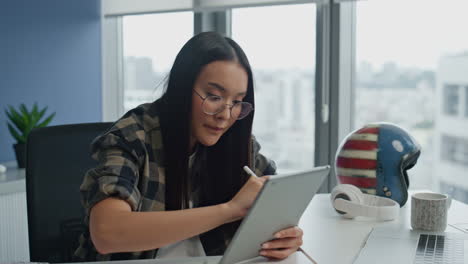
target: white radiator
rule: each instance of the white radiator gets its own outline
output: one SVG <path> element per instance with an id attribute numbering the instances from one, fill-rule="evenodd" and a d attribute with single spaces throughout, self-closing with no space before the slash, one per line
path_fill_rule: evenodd
<path id="1" fill-rule="evenodd" d="M 0 194 L 0 263 L 11 262 L 29 261 L 29 244 L 28 237 L 27 214 L 26 192 L 13 192 L 15 193 Z"/>

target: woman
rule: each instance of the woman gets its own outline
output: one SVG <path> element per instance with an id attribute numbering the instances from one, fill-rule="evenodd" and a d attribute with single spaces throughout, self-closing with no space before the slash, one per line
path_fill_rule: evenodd
<path id="1" fill-rule="evenodd" d="M 212 32 L 197 34 L 186 43 L 177 56 L 170 72 L 166 91 L 161 98 L 150 104 L 144 104 L 128 112 L 105 133 L 96 139 L 92 144 L 93 157 L 99 161 L 99 166 L 88 171 L 81 187 L 82 199 L 86 212 L 85 222 L 89 228 L 80 239 L 80 245 L 74 255 L 80 260 L 102 260 L 156 258 L 185 256 L 222 255 L 226 247 L 268 176 L 258 178 L 250 177 L 241 170 L 246 165 L 254 169 L 258 176 L 275 174 L 275 164 L 258 153 L 260 147 L 251 134 L 253 117 L 254 97 L 252 72 L 244 52 L 234 41 Z M 264 244 L 260 254 L 267 257 L 281 259 L 295 252 L 302 243 L 302 231 L 297 226 L 278 232 L 279 238 Z"/>

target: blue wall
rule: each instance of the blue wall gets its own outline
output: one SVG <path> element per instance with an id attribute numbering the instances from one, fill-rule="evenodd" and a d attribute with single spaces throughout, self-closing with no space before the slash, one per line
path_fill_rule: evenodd
<path id="1" fill-rule="evenodd" d="M 16 160 L 12 146 L 15 142 L 9 133 L 6 124 L 6 117 L 4 110 L 7 105 L 18 106 L 21 102 L 31 106 L 36 101 L 40 107 L 49 106 L 48 113 L 56 112 L 56 116 L 50 125 L 90 122 L 102 121 L 101 71 L 101 39 L 100 0 L 0 0 L 0 162 Z"/>

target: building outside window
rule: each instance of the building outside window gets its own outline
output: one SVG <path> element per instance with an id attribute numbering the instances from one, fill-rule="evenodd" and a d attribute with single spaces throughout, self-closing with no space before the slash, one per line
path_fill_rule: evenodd
<path id="1" fill-rule="evenodd" d="M 468 140 L 463 138 L 444 135 L 443 134 L 441 144 L 441 159 L 450 162 L 455 165 L 468 166 Z"/>
<path id="2" fill-rule="evenodd" d="M 381 121 L 392 122 L 408 130 L 422 146 L 421 155 L 415 167 L 408 171 L 412 189 L 430 189 L 436 191 L 445 191 L 464 202 L 468 202 L 468 183 L 466 179 L 467 163 L 453 161 L 462 159 L 464 151 L 458 151 L 460 141 L 454 142 L 453 138 L 468 140 L 468 118 L 466 114 L 462 114 L 461 99 L 467 96 L 461 95 L 457 87 L 468 84 L 468 35 L 461 32 L 466 31 L 467 21 L 463 18 L 468 8 L 468 2 L 464 1 L 449 0 L 444 2 L 444 8 L 440 8 L 441 1 L 414 0 L 410 1 L 399 0 L 358 1 L 356 5 L 356 73 L 354 121 L 354 128 L 358 128 L 368 123 Z"/>
<path id="3" fill-rule="evenodd" d="M 381 121 L 394 123 L 408 130 L 422 146 L 422 153 L 416 166 L 409 171 L 412 189 L 447 190 L 456 185 L 456 194 L 468 193 L 468 184 L 463 176 L 468 166 L 463 162 L 453 167 L 450 161 L 442 158 L 444 153 L 457 160 L 465 160 L 465 151 L 449 150 L 443 148 L 443 136 L 467 139 L 468 123 L 468 74 L 468 34 L 462 34 L 467 26 L 464 11 L 468 9 L 468 1 L 448 0 L 441 10 L 440 1 L 424 0 L 382 0 L 377 3 L 372 1 L 357 1 L 356 6 L 356 74 L 352 117 L 354 129 L 368 123 Z M 263 147 L 262 152 L 277 162 L 280 173 L 314 167 L 315 92 L 316 4 L 295 4 L 293 5 L 240 8 L 231 9 L 232 36 L 245 50 L 253 68 L 256 88 L 256 102 L 254 132 Z M 141 103 L 153 101 L 163 93 L 165 79 L 178 50 L 193 34 L 194 16 L 192 12 L 123 16 L 124 57 L 125 111 Z"/>
<path id="4" fill-rule="evenodd" d="M 442 152 L 438 150 L 444 148 L 444 136 L 450 137 L 454 148 L 453 153 L 449 154 L 450 160 L 438 160 L 434 165 L 434 183 L 441 187 L 441 191 L 452 194 L 453 198 L 460 200 L 464 202 L 468 202 L 468 190 L 466 180 L 466 171 L 468 168 L 467 153 L 468 137 L 466 131 L 468 131 L 468 117 L 463 114 L 463 107 L 466 107 L 467 102 L 465 101 L 466 95 L 462 94 L 466 91 L 462 89 L 468 81 L 468 75 L 465 73 L 468 68 L 468 52 L 463 52 L 458 54 L 444 57 L 440 59 L 437 74 L 440 85 L 438 91 L 439 97 L 437 105 L 441 106 L 436 111 L 436 121 L 434 142 L 436 143 L 435 152 L 435 156 Z M 443 84 L 450 84 L 458 88 L 452 90 L 451 98 L 457 97 L 456 102 L 456 115 L 446 115 L 444 112 L 444 103 L 446 103 L 446 96 L 442 96 L 444 89 Z M 454 101 L 456 99 L 448 99 Z"/>
<path id="5" fill-rule="evenodd" d="M 315 48 L 316 8 L 315 4 L 301 4 L 297 5 L 276 6 L 232 9 L 232 37 L 245 51 L 253 69 L 255 90 L 255 99 L 256 105 L 253 132 L 262 146 L 262 152 L 277 163 L 278 171 L 283 173 L 298 170 L 308 169 L 314 167 L 315 91 Z"/>
<path id="6" fill-rule="evenodd" d="M 468 166 L 468 140 L 463 140 L 462 146 L 463 146 L 462 154 L 461 157 L 461 161 L 462 165 L 467 166 Z"/>
<path id="7" fill-rule="evenodd" d="M 457 116 L 458 114 L 459 102 L 459 87 L 456 85 L 452 85 L 446 84 L 443 89 L 444 95 L 444 103 L 443 107 L 445 115 Z"/>
<path id="8" fill-rule="evenodd" d="M 315 4 L 296 4 L 294 5 L 257 7 L 232 9 L 232 38 L 241 45 L 250 61 L 254 74 L 256 107 L 253 133 L 262 146 L 262 153 L 276 161 L 279 173 L 310 168 L 314 167 L 315 77 L 315 50 L 316 8 Z M 194 18 L 193 12 L 177 12 L 143 15 L 123 16 L 124 90 L 124 109 L 127 111 L 143 103 L 151 102 L 160 97 L 164 91 L 166 78 L 177 53 L 185 42 L 193 36 Z"/>
<path id="9" fill-rule="evenodd" d="M 465 99 L 464 103 L 465 113 L 465 117 L 467 117 L 468 119 L 468 86 L 465 86 Z"/>
<path id="10" fill-rule="evenodd" d="M 123 44 L 124 62 L 123 66 L 124 92 L 124 110 L 125 112 L 143 103 L 152 102 L 161 96 L 164 90 L 168 74 L 171 67 L 178 52 L 186 41 L 192 37 L 194 25 L 193 18 L 193 12 L 177 12 L 173 13 L 167 13 L 140 15 L 123 16 Z"/>
<path id="11" fill-rule="evenodd" d="M 456 161 L 455 156 L 455 154 L 457 150 L 457 142 L 456 138 L 450 136 L 444 135 L 442 135 L 441 148 L 441 153 L 440 151 L 441 156 L 441 160 L 449 161 L 450 162 L 454 162 Z"/>

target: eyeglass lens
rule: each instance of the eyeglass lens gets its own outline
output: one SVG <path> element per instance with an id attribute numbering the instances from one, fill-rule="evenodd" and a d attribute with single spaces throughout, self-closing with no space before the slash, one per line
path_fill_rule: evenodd
<path id="1" fill-rule="evenodd" d="M 205 113 L 213 115 L 219 113 L 225 109 L 226 105 L 220 96 L 208 96 L 204 102 L 203 105 L 203 109 Z M 251 112 L 252 108 L 251 104 L 246 102 L 235 103 L 230 109 L 231 117 L 239 120 L 245 117 Z"/>

